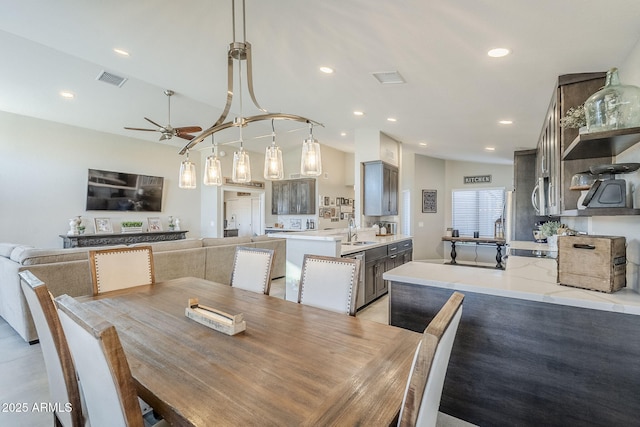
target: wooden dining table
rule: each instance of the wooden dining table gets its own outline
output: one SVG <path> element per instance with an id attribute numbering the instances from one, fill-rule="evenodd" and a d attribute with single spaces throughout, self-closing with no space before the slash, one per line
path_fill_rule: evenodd
<path id="1" fill-rule="evenodd" d="M 78 298 L 117 328 L 139 395 L 173 426 L 302 426 L 355 426 L 388 426 L 397 420 L 414 352 L 421 334 L 404 329 L 315 308 L 197 278 L 189 277 L 92 296 Z M 189 298 L 197 298 L 201 304 L 232 314 L 243 313 L 247 330 L 231 337 L 184 316 Z"/>

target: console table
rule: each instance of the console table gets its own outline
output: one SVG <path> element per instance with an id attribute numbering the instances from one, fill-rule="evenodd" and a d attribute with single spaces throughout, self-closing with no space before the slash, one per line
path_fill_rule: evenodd
<path id="1" fill-rule="evenodd" d="M 442 241 L 447 241 L 451 242 L 451 260 L 450 264 L 457 265 L 456 258 L 457 255 L 455 246 L 457 242 L 473 243 L 478 244 L 491 245 L 495 245 L 497 248 L 496 261 L 497 263 L 495 268 L 503 269 L 502 260 L 502 248 L 506 243 L 505 239 L 478 237 L 480 238 L 468 237 L 452 237 L 446 236 L 442 237 Z"/>
<path id="2" fill-rule="evenodd" d="M 151 242 L 168 241 L 186 239 L 187 230 L 180 230 L 178 231 L 142 232 L 126 233 L 100 234 L 64 235 L 59 235 L 63 240 L 63 247 L 68 248 L 97 246 L 103 246 L 119 244 L 129 244 Z"/>

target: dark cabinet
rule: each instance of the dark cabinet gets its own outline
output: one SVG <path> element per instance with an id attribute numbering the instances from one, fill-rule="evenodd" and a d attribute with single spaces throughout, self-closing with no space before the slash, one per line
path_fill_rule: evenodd
<path id="1" fill-rule="evenodd" d="M 276 181 L 272 181 L 272 214 L 277 215 L 291 215 L 306 214 L 311 215 L 315 214 L 316 206 L 315 202 L 316 198 L 315 192 L 316 180 L 312 178 L 310 179 L 303 179 Z"/>
<path id="2" fill-rule="evenodd" d="M 556 88 L 553 93 L 538 142 L 537 167 L 536 176 L 542 179 L 546 200 L 546 208 L 545 215 L 560 215 L 563 211 L 577 209 L 577 202 L 581 192 L 569 190 L 570 182 L 573 175 L 577 173 L 587 171 L 591 165 L 611 163 L 611 156 L 600 157 L 587 160 L 583 159 L 569 160 L 562 161 L 563 155 L 578 134 L 578 129 L 560 127 L 560 121 L 569 109 L 583 104 L 589 96 L 598 91 L 604 84 L 606 73 L 601 71 L 595 73 L 584 73 L 570 74 L 559 76 Z"/>
<path id="3" fill-rule="evenodd" d="M 403 241 L 397 242 L 384 246 L 378 247 L 365 251 L 365 264 L 364 303 L 365 305 L 380 297 L 388 292 L 388 281 L 384 280 L 383 273 L 412 260 L 412 240 L 408 239 Z"/>
<path id="4" fill-rule="evenodd" d="M 398 168 L 381 161 L 364 162 L 364 185 L 363 189 L 364 199 L 364 215 L 371 216 L 375 216 L 398 215 Z"/>

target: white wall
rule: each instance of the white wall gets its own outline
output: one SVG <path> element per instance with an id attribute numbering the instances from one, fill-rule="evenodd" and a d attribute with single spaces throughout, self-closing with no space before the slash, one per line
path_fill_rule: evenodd
<path id="1" fill-rule="evenodd" d="M 92 218 L 109 216 L 117 229 L 121 220 L 142 220 L 146 222 L 147 217 L 160 217 L 166 230 L 169 215 L 180 218 L 182 229 L 191 231 L 188 236 L 200 236 L 200 192 L 179 189 L 177 180 L 181 158 L 178 154 L 179 148 L 55 123 L 4 112 L 0 113 L 0 230 L 0 241 L 27 244 L 40 247 L 62 247 L 62 239 L 58 236 L 68 231 L 70 218 L 81 214 L 89 232 L 93 229 Z M 88 168 L 161 176 L 165 178 L 162 212 L 133 212 L 85 211 Z M 198 163 L 200 154 L 192 153 L 191 159 Z"/>

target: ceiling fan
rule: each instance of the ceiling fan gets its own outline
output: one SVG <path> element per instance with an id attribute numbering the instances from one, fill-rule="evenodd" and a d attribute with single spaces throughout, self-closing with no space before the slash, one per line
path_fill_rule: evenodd
<path id="1" fill-rule="evenodd" d="M 198 126 L 177 127 L 175 128 L 170 125 L 171 111 L 171 97 L 175 92 L 171 90 L 165 90 L 164 93 L 168 98 L 168 124 L 166 126 L 162 126 L 146 117 L 143 118 L 157 127 L 157 129 L 125 127 L 124 129 L 142 131 L 156 131 L 161 133 L 160 141 L 171 139 L 174 136 L 188 140 L 191 140 L 194 136 L 189 133 L 202 131 L 202 128 Z"/>

